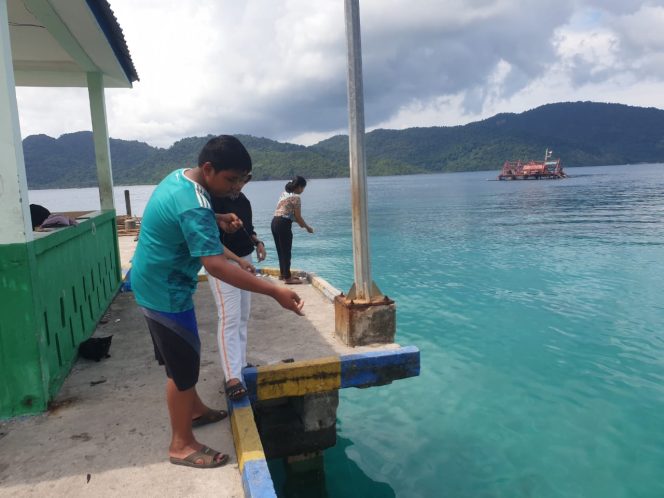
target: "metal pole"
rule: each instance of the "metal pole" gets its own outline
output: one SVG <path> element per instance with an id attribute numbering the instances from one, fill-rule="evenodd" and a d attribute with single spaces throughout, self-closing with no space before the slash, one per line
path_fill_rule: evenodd
<path id="1" fill-rule="evenodd" d="M 371 277 L 371 273 L 368 228 L 366 167 L 364 140 L 365 130 L 362 73 L 359 0 L 345 0 L 345 21 L 348 55 L 348 76 L 347 80 L 349 109 L 349 153 L 352 213 L 353 247 L 355 291 L 354 298 L 360 300 L 371 300 L 374 291 Z"/>

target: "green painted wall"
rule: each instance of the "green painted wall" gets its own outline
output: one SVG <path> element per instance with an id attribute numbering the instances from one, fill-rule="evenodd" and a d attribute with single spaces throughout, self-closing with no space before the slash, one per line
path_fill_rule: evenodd
<path id="1" fill-rule="evenodd" d="M 27 412 L 43 410 L 45 406 L 45 386 L 39 361 L 40 355 L 40 328 L 35 316 L 34 303 L 40 298 L 34 294 L 35 286 L 30 272 L 31 260 L 34 264 L 34 244 L 13 244 L 0 246 L 0 290 L 2 297 L 0 301 L 0 385 L 0 416 L 9 416 Z"/>
<path id="2" fill-rule="evenodd" d="M 112 300 L 121 282 L 121 276 L 114 210 L 100 214 L 73 227 L 62 229 L 25 244 L 0 245 L 0 395 L 0 419 L 45 410 L 48 403 L 57 393 L 76 358 L 78 345 L 93 333 L 97 323 Z"/>

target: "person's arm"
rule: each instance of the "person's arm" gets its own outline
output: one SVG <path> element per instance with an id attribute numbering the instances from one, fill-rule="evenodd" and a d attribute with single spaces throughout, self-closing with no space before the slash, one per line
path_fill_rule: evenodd
<path id="1" fill-rule="evenodd" d="M 262 240 L 258 238 L 254 229 L 254 214 L 251 208 L 251 203 L 247 197 L 242 194 L 244 198 L 246 212 L 242 218 L 244 225 L 244 230 L 249 237 L 249 239 L 256 249 L 256 256 L 259 262 L 264 260 L 267 255 L 265 251 L 265 245 Z"/>
<path id="2" fill-rule="evenodd" d="M 301 215 L 301 207 L 299 203 L 295 206 L 294 211 L 294 217 L 299 226 L 305 229 L 310 233 L 314 233 L 314 229 L 305 222 Z"/>
<path id="3" fill-rule="evenodd" d="M 266 251 L 264 243 L 260 240 L 256 240 L 256 248 L 257 258 L 259 262 L 260 262 L 266 259 Z"/>
<path id="4" fill-rule="evenodd" d="M 246 272 L 240 268 L 230 263 L 222 254 L 212 256 L 202 256 L 201 260 L 207 272 L 213 276 L 233 286 L 241 289 L 266 295 L 272 297 L 284 308 L 294 312 L 299 315 L 303 315 L 302 310 L 304 302 L 297 294 L 285 286 L 275 285 L 264 279 L 257 277 Z"/>
<path id="5" fill-rule="evenodd" d="M 248 261 L 238 256 L 226 246 L 222 244 L 224 251 L 223 256 L 227 259 L 236 262 L 242 269 L 251 273 L 255 273 L 255 267 Z"/>
<path id="6" fill-rule="evenodd" d="M 259 239 L 254 229 L 253 222 L 253 214 L 251 204 L 249 200 L 245 196 L 246 204 L 247 214 L 245 218 L 245 229 L 256 249 L 258 263 L 266 259 L 266 253 L 265 246 L 262 240 Z"/>
<path id="7" fill-rule="evenodd" d="M 266 256 L 266 252 L 264 242 L 258 238 L 255 232 L 251 232 L 250 239 L 256 248 L 257 258 L 259 262 L 265 260 Z"/>

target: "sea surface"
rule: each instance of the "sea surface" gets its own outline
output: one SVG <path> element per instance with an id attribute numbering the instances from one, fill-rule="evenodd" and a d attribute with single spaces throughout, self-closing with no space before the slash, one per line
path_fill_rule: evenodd
<path id="1" fill-rule="evenodd" d="M 567 169 L 569 179 L 507 182 L 492 181 L 498 172 L 484 172 L 368 178 L 371 263 L 374 279 L 382 291 L 397 301 L 397 342 L 421 348 L 421 376 L 378 388 L 341 391 L 338 415 L 338 445 L 325 453 L 326 478 L 305 480 L 288 477 L 278 462 L 270 464 L 280 496 L 299 497 L 586 497 L 609 498 L 664 497 L 664 164 Z M 317 230 L 312 236 L 294 225 L 293 267 L 316 272 L 342 291 L 347 291 L 353 281 L 349 183 L 347 179 L 311 180 L 303 195 L 303 217 Z M 251 182 L 244 190 L 253 203 L 256 230 L 267 245 L 269 267 L 278 265 L 269 227 L 273 208 L 285 182 Z M 30 200 L 54 210 L 98 209 L 97 189 L 30 191 Z M 153 187 L 117 187 L 117 213 L 124 213 L 123 189 L 130 189 L 134 214 L 140 215 Z"/>

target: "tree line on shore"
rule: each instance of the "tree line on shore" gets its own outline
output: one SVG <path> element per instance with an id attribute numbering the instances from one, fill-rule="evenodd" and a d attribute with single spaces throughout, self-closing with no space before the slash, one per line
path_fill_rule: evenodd
<path id="1" fill-rule="evenodd" d="M 365 141 L 368 175 L 373 176 L 488 170 L 499 170 L 505 160 L 543 159 L 546 147 L 552 149 L 555 157 L 561 157 L 564 167 L 664 162 L 664 110 L 593 102 L 548 104 L 519 114 L 503 113 L 484 120 L 461 126 L 443 127 L 421 127 L 398 130 L 378 129 L 367 133 Z M 287 179 L 298 173 L 311 179 L 348 176 L 348 136 L 342 135 L 334 136 L 309 147 L 246 135 L 237 135 L 251 153 L 254 166 L 253 175 L 256 180 Z M 24 153 L 29 189 L 90 187 L 97 185 L 94 149 L 91 132 L 83 131 L 63 135 L 57 139 L 44 135 L 31 135 L 23 140 Z M 110 139 L 114 183 L 120 185 L 156 184 L 167 174 L 176 168 L 195 165 L 198 153 L 210 136 L 183 138 L 167 148 L 152 147 L 144 142 Z"/>

